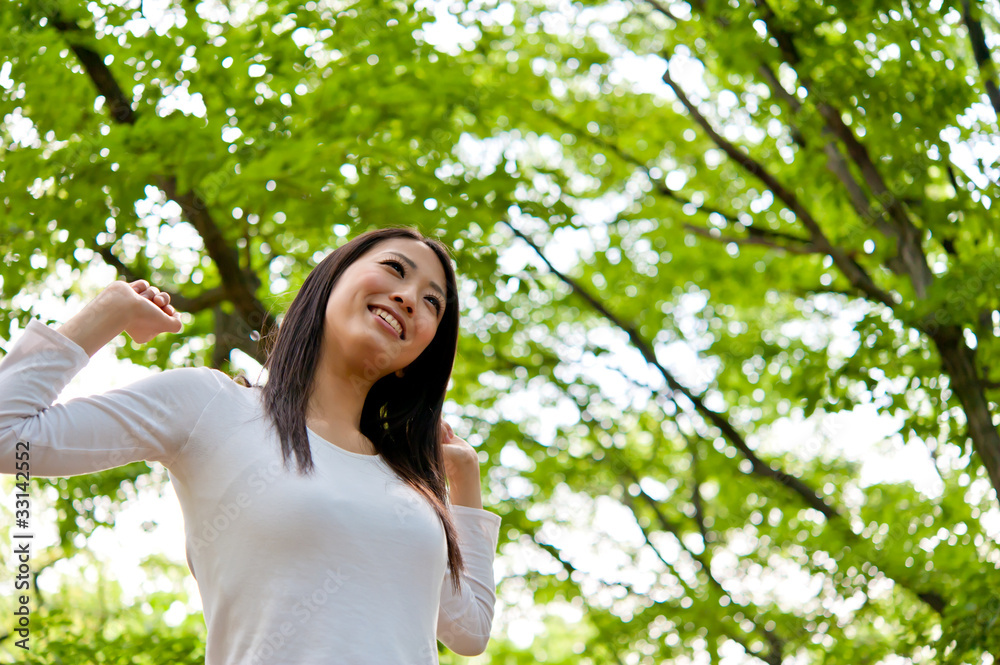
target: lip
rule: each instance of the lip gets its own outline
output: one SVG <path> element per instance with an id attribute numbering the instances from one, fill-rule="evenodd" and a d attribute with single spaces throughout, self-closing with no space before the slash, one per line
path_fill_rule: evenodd
<path id="1" fill-rule="evenodd" d="M 369 310 L 374 318 L 376 318 L 380 324 L 394 336 L 397 340 L 401 340 L 405 338 L 406 330 L 405 322 L 397 311 L 390 307 L 382 305 L 370 305 Z M 399 323 L 403 330 L 401 337 L 392 326 L 383 318 L 373 311 L 374 306 L 384 309 L 392 314 Z"/>

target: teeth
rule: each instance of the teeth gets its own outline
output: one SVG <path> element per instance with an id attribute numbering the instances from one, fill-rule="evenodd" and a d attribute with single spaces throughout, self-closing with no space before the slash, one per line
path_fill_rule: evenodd
<path id="1" fill-rule="evenodd" d="M 403 332 L 402 327 L 392 314 L 385 310 L 374 306 L 373 311 L 390 324 L 401 337 Z"/>

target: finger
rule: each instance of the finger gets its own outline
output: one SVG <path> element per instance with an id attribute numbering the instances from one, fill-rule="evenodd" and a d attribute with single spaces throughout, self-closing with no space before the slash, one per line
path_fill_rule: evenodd
<path id="1" fill-rule="evenodd" d="M 130 283 L 130 286 L 139 293 L 141 294 L 149 285 L 146 280 L 140 279 L 134 281 Z"/>
<path id="2" fill-rule="evenodd" d="M 159 310 L 164 318 L 162 320 L 166 321 L 167 328 L 171 332 L 177 332 L 180 328 L 180 313 L 170 306 L 163 307 Z"/>

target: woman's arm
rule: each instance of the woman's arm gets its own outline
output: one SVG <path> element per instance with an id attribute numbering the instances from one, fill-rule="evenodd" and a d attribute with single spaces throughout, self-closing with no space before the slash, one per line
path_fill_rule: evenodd
<path id="1" fill-rule="evenodd" d="M 168 302 L 144 282 L 129 284 L 118 282 L 110 284 L 99 296 L 57 331 L 34 318 L 0 363 L 0 473 L 24 472 L 23 451 L 28 450 L 28 476 L 67 476 L 95 472 L 140 460 L 157 461 L 169 466 L 186 444 L 197 420 L 224 384 L 210 368 L 179 368 L 156 373 L 121 388 L 55 405 L 55 399 L 68 382 L 89 362 L 90 356 L 123 330 L 142 343 L 166 330 L 179 330 L 180 322 L 176 312 L 167 313 Z"/>
<path id="2" fill-rule="evenodd" d="M 455 435 L 450 425 L 442 418 L 440 422 L 440 439 L 449 489 L 449 500 L 463 558 L 466 567 L 459 593 L 455 593 L 451 582 L 451 570 L 448 566 L 441 592 L 437 630 L 437 638 L 455 653 L 465 656 L 475 656 L 485 652 L 490 637 L 495 603 L 495 585 L 492 567 L 498 542 L 501 517 L 482 508 L 480 464 L 477 451 L 463 439 Z"/>
<path id="3" fill-rule="evenodd" d="M 459 543 L 467 571 L 463 574 L 459 593 L 454 592 L 451 579 L 451 571 L 449 566 L 442 585 L 437 630 L 437 638 L 452 651 L 463 656 L 474 656 L 482 654 L 487 648 L 492 628 L 496 596 L 496 586 L 493 571 L 493 564 L 498 542 L 501 516 L 487 510 L 458 505 L 452 505 L 452 512 L 459 534 Z"/>

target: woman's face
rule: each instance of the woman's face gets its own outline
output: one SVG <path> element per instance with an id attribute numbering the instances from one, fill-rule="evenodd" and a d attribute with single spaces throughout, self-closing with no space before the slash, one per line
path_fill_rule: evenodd
<path id="1" fill-rule="evenodd" d="M 422 242 L 407 238 L 392 238 L 376 244 L 346 269 L 333 288 L 327 304 L 324 326 L 324 344 L 351 365 L 362 366 L 366 380 L 374 381 L 407 366 L 420 355 L 433 339 L 445 309 L 447 289 L 444 270 L 435 252 Z"/>

